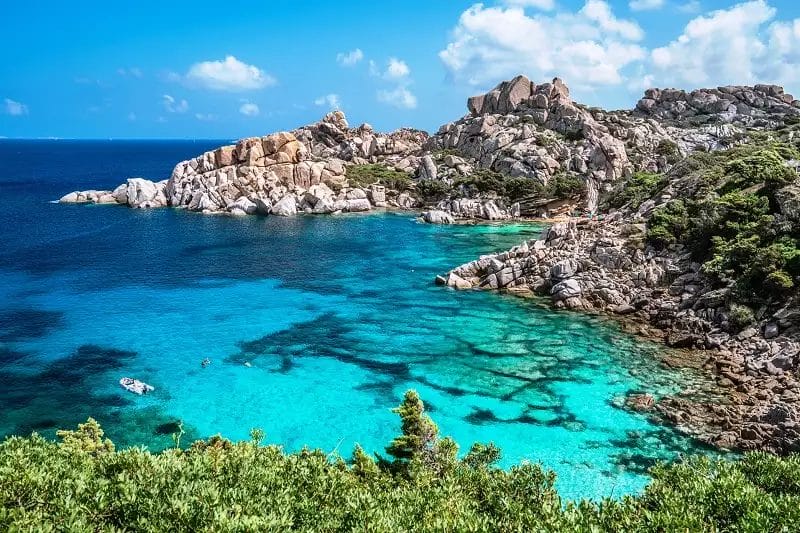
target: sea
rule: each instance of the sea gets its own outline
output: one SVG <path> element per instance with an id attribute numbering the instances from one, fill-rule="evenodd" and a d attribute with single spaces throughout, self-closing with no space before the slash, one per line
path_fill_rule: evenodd
<path id="1" fill-rule="evenodd" d="M 401 429 L 393 409 L 408 388 L 418 391 L 442 435 L 453 436 L 465 453 L 473 442 L 492 442 L 502 449 L 501 467 L 532 461 L 556 472 L 560 494 L 570 499 L 614 497 L 640 492 L 648 481 L 648 467 L 705 449 L 672 430 L 619 407 L 629 392 L 647 392 L 659 397 L 694 385 L 699 378 L 692 370 L 669 369 L 662 364 L 663 347 L 632 337 L 604 318 L 549 309 L 542 301 L 480 291 L 457 291 L 434 284 L 435 276 L 465 262 L 537 237 L 544 226 L 526 223 L 439 226 L 420 223 L 411 212 L 381 212 L 335 216 L 257 217 L 208 216 L 175 209 L 132 210 L 122 206 L 60 205 L 53 201 L 72 190 L 111 189 L 131 176 L 165 180 L 176 163 L 230 141 L 120 141 L 0 140 L 0 436 L 40 434 L 53 439 L 58 428 L 71 428 L 93 416 L 119 448 L 141 445 L 155 452 L 176 445 L 174 436 L 182 431 L 181 445 L 217 434 L 233 440 L 248 440 L 251 429 L 262 428 L 268 441 L 295 452 L 306 446 L 348 458 L 356 443 L 378 454 Z M 119 386 L 121 377 L 134 377 L 155 386 L 154 393 L 138 397 Z"/>

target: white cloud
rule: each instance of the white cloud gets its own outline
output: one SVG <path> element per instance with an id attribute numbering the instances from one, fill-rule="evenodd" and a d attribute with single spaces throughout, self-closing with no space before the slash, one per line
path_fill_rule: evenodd
<path id="1" fill-rule="evenodd" d="M 162 102 L 164 107 L 167 112 L 172 113 L 184 113 L 189 110 L 189 105 L 186 99 L 182 99 L 179 101 L 172 96 L 165 93 L 162 97 Z"/>
<path id="2" fill-rule="evenodd" d="M 608 3 L 603 0 L 587 0 L 584 6 L 579 13 L 584 16 L 590 21 L 597 23 L 601 29 L 611 34 L 617 34 L 622 37 L 629 40 L 636 41 L 641 40 L 644 36 L 644 32 L 635 21 L 631 21 L 618 19 L 614 16 Z"/>
<path id="3" fill-rule="evenodd" d="M 121 76 L 125 77 L 129 76 L 137 78 L 143 78 L 143 73 L 141 69 L 137 67 L 132 67 L 130 68 L 121 68 L 117 69 L 117 73 Z"/>
<path id="4" fill-rule="evenodd" d="M 259 115 L 260 111 L 258 105 L 250 102 L 245 102 L 240 106 L 239 111 L 241 114 L 249 117 L 253 117 Z"/>
<path id="5" fill-rule="evenodd" d="M 629 3 L 629 8 L 634 11 L 639 11 L 654 10 L 662 8 L 664 5 L 664 0 L 631 0 Z"/>
<path id="6" fill-rule="evenodd" d="M 336 59 L 337 63 L 343 66 L 353 66 L 360 62 L 364 57 L 362 50 L 358 48 L 348 52 L 341 52 L 337 54 Z"/>
<path id="7" fill-rule="evenodd" d="M 691 0 L 678 6 L 678 11 L 685 13 L 695 14 L 700 12 L 702 8 L 701 3 L 697 0 Z"/>
<path id="8" fill-rule="evenodd" d="M 410 73 L 410 69 L 407 64 L 403 61 L 393 57 L 389 59 L 387 68 L 385 73 L 385 77 L 389 79 L 399 79 L 408 77 Z"/>
<path id="9" fill-rule="evenodd" d="M 320 97 L 314 100 L 314 104 L 318 106 L 326 106 L 333 110 L 337 110 L 341 108 L 341 103 L 339 95 L 331 93 Z"/>
<path id="10" fill-rule="evenodd" d="M 417 101 L 416 96 L 403 86 L 399 86 L 392 90 L 382 90 L 378 91 L 377 96 L 378 101 L 396 107 L 403 109 L 413 109 L 417 107 Z"/>
<path id="11" fill-rule="evenodd" d="M 622 70 L 646 57 L 646 50 L 637 43 L 645 36 L 643 30 L 633 21 L 616 18 L 607 3 L 600 0 L 587 0 L 579 12 L 565 12 L 528 14 L 520 7 L 485 7 L 481 4 L 475 4 L 462 13 L 448 46 L 438 54 L 454 80 L 476 85 L 491 83 L 522 73 L 529 75 L 535 82 L 562 75 L 568 83 L 578 88 L 592 89 L 601 86 L 617 85 L 626 81 Z"/>
<path id="12" fill-rule="evenodd" d="M 186 80 L 191 84 L 214 90 L 233 91 L 239 91 L 252 90 L 274 85 L 277 80 L 254 65 L 248 65 L 229 54 L 224 60 L 206 61 L 192 65 L 186 76 Z"/>
<path id="13" fill-rule="evenodd" d="M 545 10 L 550 10 L 554 9 L 555 5 L 554 0 L 505 0 L 502 2 L 510 6 L 525 7 L 531 7 L 540 9 Z"/>
<path id="14" fill-rule="evenodd" d="M 695 87 L 703 85 L 770 83 L 792 84 L 800 82 L 800 19 L 788 21 L 773 21 L 777 11 L 763 0 L 756 0 L 736 5 L 728 9 L 717 10 L 695 18 L 688 23 L 680 36 L 665 46 L 653 50 L 651 54 L 651 74 L 660 85 L 671 84 Z"/>
<path id="15" fill-rule="evenodd" d="M 20 116 L 28 114 L 28 107 L 24 104 L 5 97 L 4 101 L 5 113 L 6 113 L 12 116 Z"/>
<path id="16" fill-rule="evenodd" d="M 212 114 L 204 113 L 195 113 L 195 118 L 200 121 L 211 121 L 216 119 L 216 115 Z"/>

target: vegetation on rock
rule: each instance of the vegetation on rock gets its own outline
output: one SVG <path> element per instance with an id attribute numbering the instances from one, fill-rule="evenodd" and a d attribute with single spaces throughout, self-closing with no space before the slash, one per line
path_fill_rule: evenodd
<path id="1" fill-rule="evenodd" d="M 360 165 L 353 165 L 346 167 L 346 177 L 351 187 L 357 187 L 366 188 L 373 184 L 379 184 L 384 186 L 391 190 L 402 191 L 409 189 L 411 182 L 411 178 L 406 172 L 395 170 L 383 164 L 364 164 Z"/>
<path id="2" fill-rule="evenodd" d="M 797 179 L 797 172 L 786 163 L 800 157 L 794 146 L 781 143 L 758 143 L 718 152 L 693 154 L 674 167 L 668 178 L 671 189 L 681 188 L 678 199 L 669 202 L 655 211 L 648 222 L 648 241 L 659 249 L 678 244 L 685 246 L 702 265 L 702 270 L 722 286 L 733 284 L 737 299 L 744 303 L 756 305 L 783 298 L 794 289 L 796 276 L 800 275 L 800 232 L 781 209 L 778 197 L 783 188 Z M 626 196 L 634 199 L 642 197 L 633 187 L 623 191 Z M 653 177 L 648 180 L 657 188 L 663 188 L 663 183 Z"/>
<path id="3" fill-rule="evenodd" d="M 4 530 L 265 531 L 644 531 L 788 531 L 800 528 L 800 455 L 783 458 L 754 452 L 738 462 L 697 458 L 652 469 L 653 480 L 641 496 L 627 496 L 619 500 L 563 502 L 554 487 L 555 474 L 528 462 L 503 471 L 494 465 L 501 455 L 495 446 L 475 444 L 460 460 L 453 440 L 440 437 L 416 392 L 409 391 L 398 409 L 403 431 L 386 449 L 393 460 L 371 458 L 357 445 L 350 462 L 315 449 L 286 454 L 278 445 L 260 446 L 263 433 L 254 430 L 252 442 L 233 443 L 220 437 L 197 442 L 185 450 L 177 448 L 154 454 L 139 448 L 115 451 L 93 419 L 74 431 L 62 432 L 60 444 L 38 436 L 10 438 L 0 445 L 0 525 Z"/>

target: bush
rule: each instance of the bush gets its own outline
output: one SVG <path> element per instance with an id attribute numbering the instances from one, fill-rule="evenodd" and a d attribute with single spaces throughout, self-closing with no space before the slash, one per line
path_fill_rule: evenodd
<path id="1" fill-rule="evenodd" d="M 647 240 L 654 246 L 662 249 L 672 244 L 680 242 L 688 227 L 688 215 L 684 202 L 680 200 L 676 200 L 654 211 L 648 223 Z"/>
<path id="2" fill-rule="evenodd" d="M 770 188 L 777 188 L 793 181 L 797 176 L 795 171 L 785 165 L 785 160 L 776 149 L 763 149 L 732 160 L 725 165 L 725 172 L 732 180 L 725 186 L 725 190 L 739 190 L 754 185 L 763 183 Z"/>
<path id="3" fill-rule="evenodd" d="M 747 306 L 733 303 L 729 308 L 728 315 L 728 322 L 731 329 L 736 332 L 741 331 L 755 322 L 754 312 Z"/>
<path id="4" fill-rule="evenodd" d="M 452 191 L 451 187 L 444 182 L 436 180 L 424 179 L 415 181 L 414 186 L 417 192 L 423 199 L 430 200 L 439 200 L 444 198 Z"/>
<path id="5" fill-rule="evenodd" d="M 393 190 L 402 191 L 409 189 L 411 185 L 411 178 L 406 172 L 394 170 L 384 165 L 378 164 L 366 164 L 364 165 L 351 165 L 346 168 L 346 178 L 351 186 L 364 188 L 374 184 L 379 184 Z"/>
<path id="6" fill-rule="evenodd" d="M 662 139 L 656 147 L 655 151 L 657 155 L 664 156 L 669 164 L 673 164 L 679 160 L 680 160 L 681 156 L 680 150 L 678 146 L 674 141 L 667 139 Z"/>
<path id="7" fill-rule="evenodd" d="M 218 436 L 193 444 L 188 450 L 172 449 L 156 454 L 142 448 L 94 453 L 103 441 L 100 427 L 90 421 L 76 432 L 65 432 L 59 445 L 36 435 L 26 438 L 12 437 L 0 444 L 0 529 L 7 531 L 115 531 L 532 531 L 570 532 L 575 531 L 796 531 L 800 526 L 800 455 L 783 458 L 756 452 L 734 461 L 696 457 L 675 464 L 654 466 L 651 481 L 642 495 L 602 501 L 563 502 L 554 487 L 555 474 L 529 462 L 502 471 L 494 466 L 501 453 L 494 445 L 475 444 L 463 458 L 458 460 L 454 441 L 440 437 L 417 394 L 409 390 L 397 412 L 401 418 L 401 433 L 387 448 L 393 460 L 376 460 L 356 446 L 349 464 L 339 457 L 315 449 L 286 454 L 279 446 L 260 446 L 257 441 L 233 443 Z M 75 433 L 89 447 L 73 446 Z"/>
<path id="8" fill-rule="evenodd" d="M 652 197 L 667 185 L 668 181 L 664 175 L 655 173 L 637 172 L 617 186 L 609 195 L 605 202 L 608 207 L 619 208 L 627 204 L 633 209 L 638 209 L 644 202 Z"/>
<path id="9" fill-rule="evenodd" d="M 796 291 L 794 278 L 800 275 L 800 248 L 797 241 L 800 235 L 791 224 L 776 224 L 777 203 L 774 191 L 797 178 L 795 171 L 786 165 L 786 159 L 800 157 L 794 146 L 765 139 L 752 144 L 740 146 L 727 151 L 691 155 L 673 167 L 669 179 L 681 180 L 681 186 L 688 196 L 655 211 L 648 222 L 648 242 L 659 249 L 677 243 L 685 245 L 702 265 L 702 271 L 721 284 L 735 281 L 734 297 L 741 303 L 755 305 L 780 303 Z M 628 195 L 636 197 L 637 190 L 632 186 Z"/>

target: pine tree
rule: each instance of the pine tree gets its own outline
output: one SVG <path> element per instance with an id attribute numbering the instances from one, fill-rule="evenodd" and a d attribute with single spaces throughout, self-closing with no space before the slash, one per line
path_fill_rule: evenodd
<path id="1" fill-rule="evenodd" d="M 405 394 L 402 403 L 392 411 L 396 413 L 401 417 L 401 428 L 402 434 L 394 438 L 390 445 L 386 448 L 386 452 L 393 457 L 395 464 L 406 464 L 414 459 L 420 459 L 424 461 L 432 457 L 438 438 L 438 427 L 425 412 L 424 405 L 417 392 L 409 389 Z"/>

